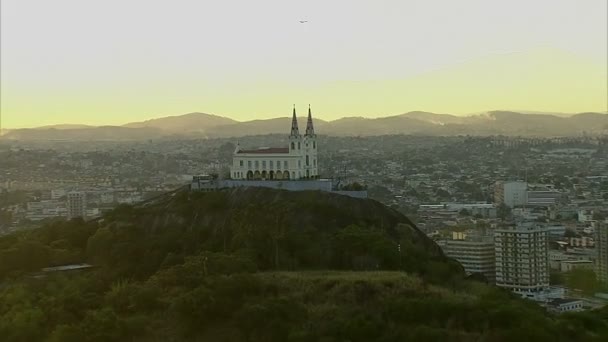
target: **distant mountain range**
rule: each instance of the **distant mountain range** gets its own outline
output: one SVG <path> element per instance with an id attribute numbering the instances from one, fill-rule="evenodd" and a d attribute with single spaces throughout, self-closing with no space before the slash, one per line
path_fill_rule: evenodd
<path id="1" fill-rule="evenodd" d="M 415 111 L 399 115 L 379 118 L 347 117 L 331 121 L 315 119 L 315 128 L 318 134 L 340 136 L 367 136 L 392 134 L 439 135 L 499 135 L 522 136 L 574 136 L 584 134 L 608 134 L 608 113 L 581 113 L 568 116 L 561 114 L 535 114 L 506 111 L 495 111 L 469 116 L 461 116 Z M 240 122 L 232 119 L 216 115 L 203 113 L 190 113 L 184 115 L 167 117 L 130 123 L 120 126 L 57 125 L 34 128 L 5 131 L 3 139 L 26 140 L 138 140 L 168 137 L 201 138 L 215 138 L 270 134 L 288 134 L 291 118 L 287 117 Z M 299 118 L 300 126 L 304 126 L 306 118 Z"/>

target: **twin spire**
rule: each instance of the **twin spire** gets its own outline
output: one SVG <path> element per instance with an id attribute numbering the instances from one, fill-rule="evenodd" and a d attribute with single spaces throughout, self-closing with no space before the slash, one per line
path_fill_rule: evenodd
<path id="1" fill-rule="evenodd" d="M 306 136 L 315 136 L 310 105 L 309 103 L 308 113 L 307 124 L 305 135 Z M 294 104 L 293 112 L 291 130 L 291 136 L 297 136 L 299 135 L 299 131 L 296 113 L 295 105 Z"/>

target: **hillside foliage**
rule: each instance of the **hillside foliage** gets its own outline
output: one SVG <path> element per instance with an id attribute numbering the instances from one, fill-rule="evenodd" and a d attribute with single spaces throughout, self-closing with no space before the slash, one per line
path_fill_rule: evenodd
<path id="1" fill-rule="evenodd" d="M 445 257 L 439 248 L 401 214 L 376 202 L 316 192 L 295 193 L 265 189 L 237 189 L 232 191 L 204 193 L 179 193 L 140 207 L 121 206 L 97 221 L 53 222 L 37 230 L 10 235 L 0 239 L 0 335 L 3 341 L 362 341 L 602 341 L 608 336 L 608 311 L 600 311 L 554 316 L 535 304 L 515 298 L 510 293 L 465 278 L 460 265 Z M 63 273 L 39 272 L 42 267 L 83 262 L 93 264 L 93 268 L 83 271 Z"/>

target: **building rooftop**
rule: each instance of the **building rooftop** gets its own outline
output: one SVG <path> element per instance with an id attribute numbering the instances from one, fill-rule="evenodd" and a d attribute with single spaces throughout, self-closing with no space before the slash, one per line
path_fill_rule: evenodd
<path id="1" fill-rule="evenodd" d="M 578 302 L 582 301 L 580 299 L 572 298 L 555 298 L 550 301 L 550 304 L 555 305 L 560 305 L 569 304 L 574 302 Z"/>
<path id="2" fill-rule="evenodd" d="M 67 265 L 52 267 L 43 268 L 42 271 L 45 272 L 54 272 L 67 271 L 74 270 L 85 269 L 93 267 L 92 265 L 86 264 L 73 264 L 71 265 Z"/>
<path id="3" fill-rule="evenodd" d="M 247 150 L 240 150 L 236 153 L 239 154 L 285 154 L 289 153 L 289 149 L 288 147 L 282 148 L 284 147 L 264 147 L 262 148 Z"/>
<path id="4" fill-rule="evenodd" d="M 589 260 L 565 260 L 561 262 L 563 263 L 572 264 L 593 264 L 593 261 Z"/>

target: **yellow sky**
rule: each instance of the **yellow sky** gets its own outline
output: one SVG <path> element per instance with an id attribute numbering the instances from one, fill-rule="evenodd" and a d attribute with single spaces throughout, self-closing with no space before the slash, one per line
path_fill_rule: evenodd
<path id="1" fill-rule="evenodd" d="M 303 109 L 310 102 L 320 118 L 333 119 L 345 116 L 385 116 L 415 110 L 457 114 L 466 114 L 498 109 L 561 112 L 608 111 L 607 44 L 607 4 L 606 0 L 464 1 L 419 0 L 371 1 L 344 0 L 326 1 L 193 1 L 152 1 L 2 0 L 0 107 L 4 127 L 27 127 L 61 123 L 116 124 L 199 111 L 245 120 L 289 115 L 293 102 Z"/>

